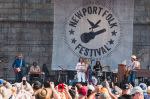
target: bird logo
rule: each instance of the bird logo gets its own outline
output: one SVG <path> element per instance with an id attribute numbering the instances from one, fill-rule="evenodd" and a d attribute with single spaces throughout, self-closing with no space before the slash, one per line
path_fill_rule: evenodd
<path id="1" fill-rule="evenodd" d="M 88 19 L 87 20 L 91 26 L 89 29 L 90 30 L 94 31 L 92 30 L 96 28 L 100 26 L 98 25 L 101 21 L 102 20 L 98 20 L 95 24 L 91 21 Z"/>

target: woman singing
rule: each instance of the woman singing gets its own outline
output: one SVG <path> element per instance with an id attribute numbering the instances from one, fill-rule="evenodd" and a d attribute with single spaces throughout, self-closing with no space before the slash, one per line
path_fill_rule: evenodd
<path id="1" fill-rule="evenodd" d="M 86 78 L 85 77 L 87 68 L 83 58 L 79 58 L 79 61 L 76 66 L 77 76 L 78 82 L 85 82 L 86 80 L 85 81 Z"/>

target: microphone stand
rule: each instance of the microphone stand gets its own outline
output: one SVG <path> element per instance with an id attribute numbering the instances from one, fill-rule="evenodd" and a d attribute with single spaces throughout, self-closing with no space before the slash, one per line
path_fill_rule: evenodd
<path id="1" fill-rule="evenodd" d="M 59 71 L 58 80 L 58 82 L 60 82 L 61 74 L 64 70 L 67 70 L 65 69 L 61 66 L 57 66 L 62 69 Z M 67 78 L 68 78 L 67 74 L 65 74 L 65 83 L 67 83 Z"/>

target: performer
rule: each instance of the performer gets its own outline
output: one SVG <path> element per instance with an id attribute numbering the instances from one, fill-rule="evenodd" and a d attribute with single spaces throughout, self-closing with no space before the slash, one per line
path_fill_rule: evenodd
<path id="1" fill-rule="evenodd" d="M 75 69 L 77 70 L 77 76 L 78 82 L 85 82 L 86 81 L 85 78 L 86 73 L 85 75 L 87 68 L 83 58 L 79 58 L 79 62 L 77 64 Z"/>
<path id="2" fill-rule="evenodd" d="M 45 64 L 43 64 L 42 68 L 42 72 L 45 73 L 45 80 L 49 80 L 50 74 L 48 68 L 49 67 Z"/>
<path id="3" fill-rule="evenodd" d="M 37 74 L 41 73 L 41 69 L 40 68 L 37 64 L 37 62 L 33 62 L 33 64 L 30 68 L 30 69 L 29 73 L 32 74 Z"/>
<path id="4" fill-rule="evenodd" d="M 91 60 L 87 59 L 86 60 L 85 62 L 87 70 L 86 71 L 86 79 L 89 84 L 93 83 L 92 82 L 92 71 L 91 64 Z"/>
<path id="5" fill-rule="evenodd" d="M 128 75 L 128 82 L 132 84 L 134 87 L 135 83 L 136 75 L 136 70 L 142 68 L 140 66 L 140 62 L 138 61 L 136 56 L 134 55 L 132 55 L 131 58 L 131 63 L 130 61 L 129 65 L 127 65 L 126 69 L 128 72 L 127 71 Z"/>
<path id="6" fill-rule="evenodd" d="M 96 76 L 102 76 L 100 75 L 102 72 L 102 66 L 100 62 L 101 61 L 96 61 L 96 63 L 93 67 L 94 72 Z"/>
<path id="7" fill-rule="evenodd" d="M 12 65 L 13 68 L 15 73 L 15 81 L 17 82 L 21 82 L 22 80 L 23 75 L 24 77 L 23 70 L 22 68 L 25 67 L 25 60 L 23 59 L 23 55 L 21 53 L 19 54 L 18 55 L 14 61 Z"/>
<path id="8" fill-rule="evenodd" d="M 41 73 L 41 69 L 40 68 L 37 64 L 37 62 L 33 62 L 33 64 L 30 68 L 29 74 L 30 76 L 30 81 L 33 81 L 33 77 L 40 77 Z"/>

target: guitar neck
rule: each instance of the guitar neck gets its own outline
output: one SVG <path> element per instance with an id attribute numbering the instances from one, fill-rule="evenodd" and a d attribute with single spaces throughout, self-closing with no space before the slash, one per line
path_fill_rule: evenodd
<path id="1" fill-rule="evenodd" d="M 106 29 L 101 29 L 103 30 L 100 30 L 94 33 L 96 35 L 100 34 L 106 31 Z"/>

